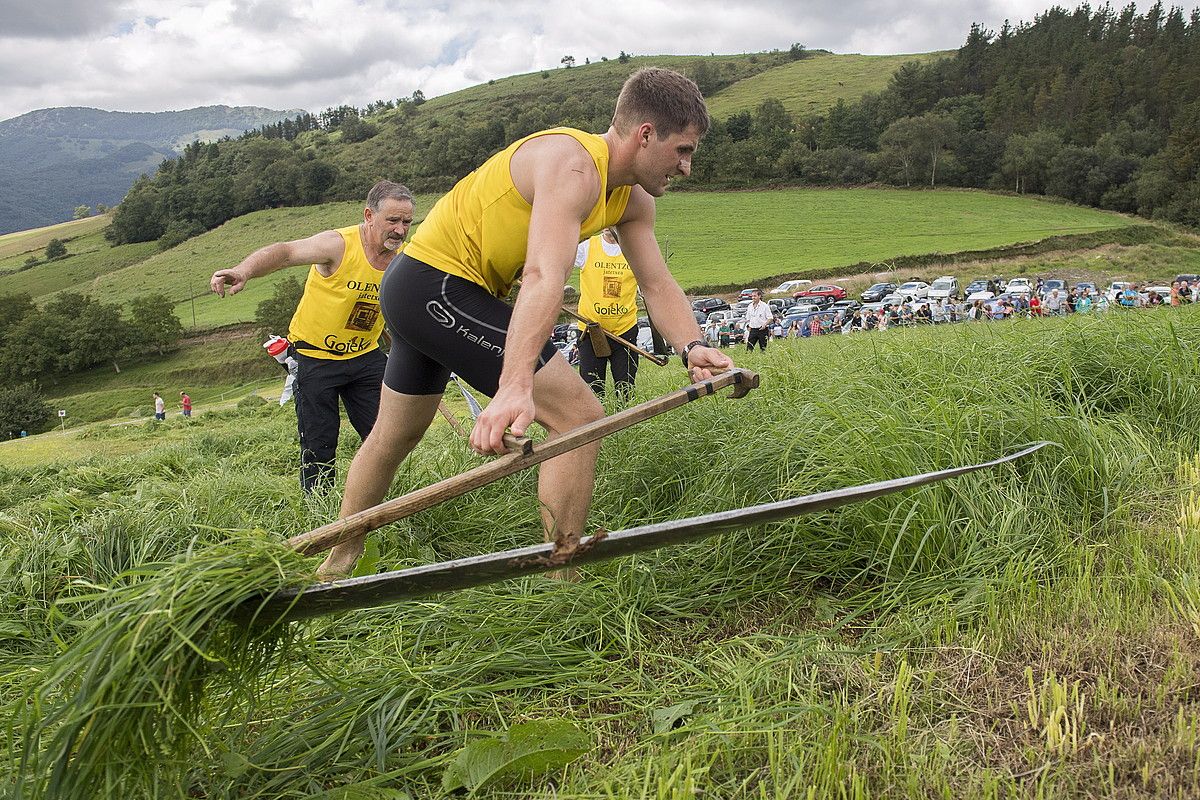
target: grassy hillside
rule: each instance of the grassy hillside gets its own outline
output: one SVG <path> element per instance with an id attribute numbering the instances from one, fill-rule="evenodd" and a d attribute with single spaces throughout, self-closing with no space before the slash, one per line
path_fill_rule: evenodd
<path id="1" fill-rule="evenodd" d="M 1197 308 L 793 341 L 741 360 L 763 374 L 762 387 L 743 400 L 705 399 L 604 440 L 591 526 L 613 530 L 978 461 L 1042 437 L 1058 444 L 1027 461 L 910 492 L 589 567 L 577 584 L 532 577 L 296 624 L 283 637 L 238 649 L 240 628 L 211 624 L 213 609 L 262 583 L 303 582 L 311 565 L 281 552 L 278 540 L 331 519 L 339 494 L 305 499 L 296 486 L 292 414 L 271 408 L 90 433 L 110 453 L 79 462 L 0 469 L 0 718 L 11 733 L 0 745 L 0 784 L 15 797 L 453 797 L 442 776 L 518 723 L 573 725 L 581 755 L 550 754 L 544 770 L 500 772 L 482 796 L 567 798 L 1024 797 L 1187 798 L 1200 793 L 1196 637 L 1200 605 L 1200 468 L 1194 410 L 1199 397 Z M 523 473 L 376 532 L 381 570 L 462 557 L 540 540 L 533 474 Z M 422 441 L 391 487 L 398 495 L 479 463 L 443 428 Z M 69 783 L 57 793 L 34 793 L 58 758 L 63 781 L 102 771 L 111 792 Z M 640 371 L 639 400 L 679 386 L 677 369 Z M 183 672 L 207 683 L 204 700 L 175 683 Z M 79 643 L 90 636 L 116 648 L 90 659 Z M 170 647 L 166 664 L 149 655 L 156 644 Z"/>
<path id="2" fill-rule="evenodd" d="M 1132 221 L 1120 215 L 1033 198 L 1005 196 L 972 191 L 842 190 L 787 190 L 727 193 L 671 192 L 659 204 L 658 233 L 673 270 L 684 287 L 719 286 L 753 282 L 781 274 L 827 273 L 831 268 L 863 262 L 880 262 L 904 255 L 966 251 L 1128 226 Z M 301 237 L 331 226 L 349 224 L 360 218 L 359 202 L 270 210 L 247 215 L 125 269 L 99 275 L 90 290 L 110 301 L 158 290 L 179 301 L 177 313 L 187 326 L 206 328 L 253 319 L 255 308 L 287 271 L 262 279 L 235 297 L 220 299 L 208 293 L 207 280 L 215 269 L 235 263 L 256 248 L 276 240 Z M 418 220 L 427 212 L 437 196 L 418 197 Z"/>
<path id="3" fill-rule="evenodd" d="M 0 259 L 0 272 L 12 270 L 10 274 L 0 276 L 0 293 L 27 293 L 36 298 L 43 298 L 63 290 L 87 291 L 96 277 L 139 264 L 160 251 L 156 242 L 137 243 L 112 247 L 101 230 L 65 240 L 68 252 L 66 257 L 50 262 L 42 261 L 34 266 L 26 268 L 24 262 L 30 256 L 19 254 Z M 43 252 L 39 250 L 33 254 L 41 258 Z"/>
<path id="4" fill-rule="evenodd" d="M 805 59 L 784 64 L 738 81 L 708 98 L 710 112 L 715 118 L 724 119 L 736 113 L 753 111 L 763 100 L 770 98 L 780 100 L 788 111 L 797 116 L 824 113 L 840 100 L 853 101 L 866 93 L 880 91 L 886 87 L 891 76 L 899 66 L 910 61 L 928 62 L 947 56 L 949 52 L 878 56 L 821 53 L 817 52 Z"/>
<path id="5" fill-rule="evenodd" d="M 78 220 L 74 220 L 49 226 L 14 232 L 0 235 L 0 259 L 6 259 L 13 256 L 25 254 L 39 254 L 53 238 L 65 239 L 73 237 L 78 237 L 101 230 L 108 225 L 110 218 L 104 214 Z"/>

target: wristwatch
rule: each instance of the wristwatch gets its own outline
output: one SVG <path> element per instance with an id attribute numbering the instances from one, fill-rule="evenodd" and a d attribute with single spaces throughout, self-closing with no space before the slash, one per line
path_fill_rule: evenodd
<path id="1" fill-rule="evenodd" d="M 685 367 L 686 368 L 690 368 L 689 359 L 689 354 L 695 347 L 704 346 L 704 342 L 700 340 L 694 340 L 686 345 L 681 352 L 681 358 Z"/>

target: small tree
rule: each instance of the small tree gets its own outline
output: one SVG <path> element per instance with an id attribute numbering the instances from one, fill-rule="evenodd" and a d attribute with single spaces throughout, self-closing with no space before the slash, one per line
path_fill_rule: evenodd
<path id="1" fill-rule="evenodd" d="M 74 208 L 73 219 L 79 220 L 91 215 L 91 207 L 87 205 L 80 205 Z"/>
<path id="2" fill-rule="evenodd" d="M 618 57 L 618 62 L 624 64 L 629 62 L 631 58 L 631 55 L 626 53 L 625 51 L 621 50 Z"/>
<path id="3" fill-rule="evenodd" d="M 157 293 L 137 297 L 130 301 L 133 346 L 141 349 L 154 348 L 161 355 L 165 353 L 166 349 L 176 344 L 183 335 L 183 326 L 174 312 L 174 303 L 164 294 Z"/>
<path id="4" fill-rule="evenodd" d="M 0 436 L 11 437 L 17 436 L 21 430 L 34 433 L 49 429 L 52 419 L 50 414 L 54 411 L 33 382 L 8 386 L 0 386 Z"/>
<path id="5" fill-rule="evenodd" d="M 275 284 L 272 296 L 258 304 L 256 311 L 256 323 L 264 334 L 284 335 L 288 330 L 291 318 L 294 314 L 304 290 L 304 285 L 295 275 L 289 275 Z"/>
<path id="6" fill-rule="evenodd" d="M 48 261 L 62 258 L 67 255 L 67 249 L 65 243 L 59 239 L 55 238 L 50 240 L 45 249 L 45 257 Z"/>
<path id="7" fill-rule="evenodd" d="M 571 55 L 564 55 L 559 61 L 568 69 L 572 68 L 575 65 L 576 61 L 575 57 Z"/>
<path id="8" fill-rule="evenodd" d="M 801 60 L 807 58 L 809 54 L 804 45 L 800 43 L 793 43 L 789 49 L 789 55 L 792 60 Z"/>

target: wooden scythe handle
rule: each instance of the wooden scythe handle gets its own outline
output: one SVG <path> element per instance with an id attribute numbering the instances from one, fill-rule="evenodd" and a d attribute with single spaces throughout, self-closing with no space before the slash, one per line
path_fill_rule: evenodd
<path id="1" fill-rule="evenodd" d="M 287 540 L 288 546 L 308 556 L 329 549 L 349 539 L 354 538 L 567 452 L 702 397 L 711 395 L 726 387 L 734 387 L 733 396 L 740 397 L 759 385 L 758 373 L 732 368 L 709 379 L 634 406 L 535 445 L 530 443 L 466 472 L 364 510 Z"/>

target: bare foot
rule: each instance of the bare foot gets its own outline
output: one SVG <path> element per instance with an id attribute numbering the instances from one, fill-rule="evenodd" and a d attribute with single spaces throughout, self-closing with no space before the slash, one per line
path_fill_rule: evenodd
<path id="1" fill-rule="evenodd" d="M 317 576 L 320 581 L 327 582 L 348 577 L 354 570 L 363 552 L 363 548 L 360 544 L 357 548 L 350 544 L 344 544 L 333 548 L 325 560 L 317 570 Z"/>

